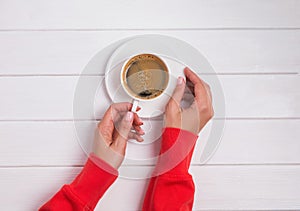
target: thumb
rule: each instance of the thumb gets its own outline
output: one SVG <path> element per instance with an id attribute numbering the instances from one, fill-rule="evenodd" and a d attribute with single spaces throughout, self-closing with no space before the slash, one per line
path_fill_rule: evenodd
<path id="1" fill-rule="evenodd" d="M 117 129 L 118 135 L 114 141 L 113 140 L 112 146 L 115 150 L 123 155 L 125 154 L 125 152 L 128 136 L 131 130 L 132 125 L 133 121 L 133 113 L 131 112 L 127 112 L 123 117 L 117 127 Z"/>
<path id="2" fill-rule="evenodd" d="M 180 104 L 180 103 L 183 97 L 185 89 L 185 81 L 183 77 L 178 77 L 177 81 L 177 85 L 172 95 L 172 96 L 171 100 L 176 102 L 179 106 Z"/>

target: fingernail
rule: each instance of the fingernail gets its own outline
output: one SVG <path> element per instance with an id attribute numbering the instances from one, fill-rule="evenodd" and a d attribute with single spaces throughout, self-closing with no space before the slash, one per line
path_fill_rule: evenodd
<path id="1" fill-rule="evenodd" d="M 183 82 L 183 78 L 182 77 L 178 77 L 177 81 L 177 85 L 181 85 Z"/>
<path id="2" fill-rule="evenodd" d="M 133 117 L 133 113 L 131 112 L 127 112 L 126 120 L 130 122 L 131 120 L 132 122 Z"/>

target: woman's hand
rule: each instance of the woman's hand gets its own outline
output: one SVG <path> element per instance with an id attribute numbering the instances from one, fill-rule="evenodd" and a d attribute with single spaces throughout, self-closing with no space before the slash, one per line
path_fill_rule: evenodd
<path id="1" fill-rule="evenodd" d="M 175 89 L 171 98 L 166 106 L 164 120 L 164 127 L 168 127 L 179 128 L 189 131 L 195 134 L 198 134 L 208 121 L 213 117 L 214 113 L 212 105 L 212 99 L 209 85 L 203 81 L 193 72 L 189 68 L 185 68 L 184 71 L 187 81 L 186 83 L 182 77 L 178 77 L 177 85 Z M 181 104 L 180 104 L 183 99 L 188 103 L 188 108 L 182 108 Z"/>
<path id="2" fill-rule="evenodd" d="M 118 169 L 122 162 L 124 158 L 128 139 L 135 139 L 140 142 L 144 141 L 141 137 L 144 133 L 140 126 L 143 124 L 141 120 L 136 113 L 130 112 L 132 105 L 131 103 L 118 103 L 116 104 L 112 104 L 106 112 L 103 118 L 99 124 L 96 132 L 93 149 L 94 154 L 103 160 L 116 169 Z"/>

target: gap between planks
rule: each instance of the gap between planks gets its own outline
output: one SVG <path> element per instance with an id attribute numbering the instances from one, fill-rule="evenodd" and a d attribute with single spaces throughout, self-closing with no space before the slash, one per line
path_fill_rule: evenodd
<path id="1" fill-rule="evenodd" d="M 243 166 L 300 166 L 300 163 L 268 163 L 250 164 L 252 163 L 246 164 L 232 164 L 228 163 L 230 164 L 192 164 L 189 166 L 194 167 L 224 167 Z M 21 168 L 81 168 L 85 165 L 11 165 L 9 166 L 0 166 L 0 169 L 4 169 Z M 152 167 L 156 165 L 144 164 L 146 165 L 124 164 L 126 165 L 122 165 L 122 167 Z"/>
<path id="2" fill-rule="evenodd" d="M 0 32 L 78 32 L 76 31 L 82 32 L 86 31 L 88 32 L 93 31 L 97 32 L 98 31 L 162 31 L 160 30 L 169 31 L 211 31 L 240 30 L 240 31 L 245 30 L 271 30 L 269 31 L 276 30 L 300 30 L 300 28 L 298 27 L 221 27 L 213 28 L 207 27 L 203 27 L 201 28 L 99 28 L 77 29 L 76 28 L 70 29 L 61 29 L 57 28 L 49 29 L 33 29 L 35 28 L 29 29 L 24 28 L 8 29 L 0 29 Z"/>
<path id="3" fill-rule="evenodd" d="M 105 77 L 105 75 L 103 74 L 0 74 L 0 77 L 4 78 L 5 77 L 94 77 Z M 243 76 L 248 75 L 252 76 L 265 75 L 296 75 L 300 74 L 300 72 L 242 72 L 238 73 L 232 72 L 228 72 L 224 73 L 196 73 L 199 75 L 228 75 Z"/>
<path id="4" fill-rule="evenodd" d="M 90 122 L 97 121 L 101 121 L 101 119 L 0 119 L 0 122 L 83 122 L 85 121 Z M 300 118 L 300 117 L 245 117 L 247 118 L 241 117 L 229 117 L 225 118 L 212 118 L 212 120 L 256 120 L 263 120 L 261 121 L 268 120 L 279 120 L 277 121 L 284 120 L 299 120 Z M 154 118 L 149 121 L 162 121 L 162 119 L 160 118 Z M 150 120 L 147 118 L 140 118 L 143 120 Z"/>

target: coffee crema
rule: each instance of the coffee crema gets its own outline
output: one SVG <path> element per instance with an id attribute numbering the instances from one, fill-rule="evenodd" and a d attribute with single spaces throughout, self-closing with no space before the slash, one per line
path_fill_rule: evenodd
<path id="1" fill-rule="evenodd" d="M 157 97 L 162 94 L 162 93 L 166 88 L 168 84 L 169 79 L 169 75 L 167 67 L 163 61 L 158 57 L 154 55 L 150 54 L 141 54 L 136 56 L 135 56 L 128 61 L 125 65 L 123 69 L 122 78 L 123 83 L 128 92 L 137 98 L 142 99 L 152 99 Z"/>

